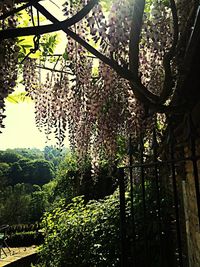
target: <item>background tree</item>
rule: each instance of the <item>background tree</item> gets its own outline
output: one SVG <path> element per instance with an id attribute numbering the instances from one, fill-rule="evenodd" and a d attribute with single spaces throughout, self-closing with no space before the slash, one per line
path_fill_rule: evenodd
<path id="1" fill-rule="evenodd" d="M 19 155 L 20 155 L 25 158 L 32 160 L 39 159 L 43 159 L 44 157 L 44 153 L 40 149 L 34 148 L 28 149 L 30 148 L 16 148 L 14 149 L 7 149 L 6 151 L 13 153 L 15 152 Z"/>
<path id="2" fill-rule="evenodd" d="M 33 223 L 39 221 L 45 210 L 49 208 L 49 203 L 53 203 L 53 188 L 55 187 L 53 179 L 56 172 L 53 161 L 48 161 L 44 159 L 44 152 L 36 149 L 9 149 L 5 151 L 0 151 L 0 173 L 0 219 L 1 223 L 10 224 Z M 60 154 L 57 159 L 56 155 L 52 160 L 59 162 L 60 160 Z M 46 156 L 48 157 L 47 151 Z"/>
<path id="3" fill-rule="evenodd" d="M 30 194 L 31 190 L 31 189 L 30 185 L 20 184 L 16 184 L 16 185 L 12 187 L 10 186 L 3 189 L 5 190 L 1 191 L 0 190 L 1 198 L 1 206 L 0 213 L 1 223 L 4 224 L 11 224 L 28 223 L 30 220 L 30 211 L 29 213 L 31 198 Z"/>
<path id="4" fill-rule="evenodd" d="M 8 176 L 10 167 L 8 163 L 1 162 L 0 165 L 0 182 L 1 188 L 4 188 L 5 185 L 8 184 Z"/>
<path id="5" fill-rule="evenodd" d="M 44 213 L 46 208 L 47 208 L 48 204 L 47 196 L 45 192 L 40 186 L 36 185 L 33 186 L 33 191 L 31 197 L 30 208 L 30 212 L 31 222 L 39 222 L 41 219 Z"/>
<path id="6" fill-rule="evenodd" d="M 57 147 L 49 146 L 45 146 L 44 151 L 44 156 L 45 160 L 50 161 L 52 162 L 55 168 L 57 168 L 62 158 L 62 155 L 66 154 L 67 152 L 66 148 L 64 152 L 63 150 L 61 155 L 61 151 L 56 148 Z"/>
<path id="7" fill-rule="evenodd" d="M 22 156 L 17 153 L 16 154 L 13 150 L 12 152 L 8 150 L 9 151 L 0 151 L 0 162 L 4 162 L 10 164 L 8 163 L 12 163 L 16 162 L 22 158 Z"/>

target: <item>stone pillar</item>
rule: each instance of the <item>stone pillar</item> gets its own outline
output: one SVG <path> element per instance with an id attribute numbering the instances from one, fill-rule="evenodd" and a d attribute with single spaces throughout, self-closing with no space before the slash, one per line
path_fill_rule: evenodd
<path id="1" fill-rule="evenodd" d="M 189 263 L 189 267 L 199 267 L 200 265 L 200 231 L 198 215 L 196 195 L 194 178 L 193 171 L 193 165 L 191 161 L 187 161 L 185 165 L 186 171 L 186 179 L 183 183 L 183 191 L 184 207 L 186 222 L 186 226 L 188 251 Z M 185 148 L 185 151 L 186 157 L 190 156 L 190 152 L 189 148 Z M 200 161 L 198 161 L 198 166 L 199 176 L 200 178 Z M 200 147 L 198 144 L 197 149 L 197 153 L 199 156 L 200 152 Z"/>

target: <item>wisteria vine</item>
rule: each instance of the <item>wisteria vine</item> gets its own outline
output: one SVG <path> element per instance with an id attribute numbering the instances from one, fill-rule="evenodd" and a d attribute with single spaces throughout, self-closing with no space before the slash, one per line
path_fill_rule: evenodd
<path id="1" fill-rule="evenodd" d="M 1 133 L 1 129 L 5 127 L 4 123 L 3 125 L 3 119 L 7 116 L 4 114 L 5 110 L 5 98 L 14 91 L 16 84 L 18 69 L 18 56 L 19 48 L 17 44 L 16 39 L 6 39 L 8 40 L 3 40 L 0 44 L 0 131 Z M 2 21 L 0 21 L 0 29 L 16 28 L 17 24 L 17 18 L 14 16 L 10 16 L 10 17 Z M 0 14 L 3 14 L 5 12 L 9 12 L 13 7 L 12 2 L 8 1 L 9 2 L 1 3 L 0 8 Z"/>
<path id="2" fill-rule="evenodd" d="M 130 80 L 121 77 L 113 68 L 90 53 L 80 44 L 68 35 L 65 53 L 68 59 L 62 57 L 59 61 L 60 72 L 53 71 L 47 74 L 46 82 L 40 83 L 36 68 L 37 64 L 36 59 L 27 58 L 23 64 L 24 72 L 23 77 L 25 88 L 28 94 L 35 101 L 36 119 L 37 126 L 45 131 L 47 136 L 54 132 L 59 146 L 63 146 L 67 130 L 69 131 L 69 137 L 72 149 L 77 153 L 80 162 L 89 157 L 93 165 L 93 169 L 97 168 L 102 158 L 114 160 L 118 147 L 117 137 L 122 136 L 126 137 L 131 134 L 136 139 L 141 132 L 147 131 L 151 125 L 153 116 L 149 116 L 149 109 L 134 92 L 135 83 Z M 136 57 L 136 70 L 133 78 L 155 96 L 157 104 L 166 105 L 173 97 L 180 71 L 179 66 L 182 59 L 179 57 L 178 48 L 184 51 L 186 47 L 183 36 L 191 23 L 194 10 L 194 1 L 173 1 L 148 0 L 143 7 L 141 20 L 142 24 L 138 26 L 136 14 L 138 0 L 115 0 L 105 7 L 103 0 L 97 3 L 87 15 L 69 28 L 72 31 L 86 42 L 94 46 L 101 53 L 127 71 L 131 71 L 135 64 L 130 60 Z M 2 51 L 5 56 L 1 56 L 1 69 L 4 73 L 1 87 L 0 102 L 4 112 L 4 98 L 14 89 L 14 82 L 17 77 L 17 47 L 14 40 L 7 39 L 1 43 Z M 66 1 L 62 11 L 69 20 L 90 2 L 86 0 Z M 134 45 L 139 50 L 138 54 L 131 50 L 133 27 L 140 30 L 138 37 L 139 42 Z M 0 113 L 0 122 L 2 126 L 3 113 Z M 11 27 L 15 27 L 13 20 Z M 187 20 L 186 14 L 190 14 Z"/>

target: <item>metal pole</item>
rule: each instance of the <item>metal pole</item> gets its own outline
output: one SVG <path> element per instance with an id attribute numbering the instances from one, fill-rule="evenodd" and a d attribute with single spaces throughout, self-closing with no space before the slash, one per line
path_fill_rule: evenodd
<path id="1" fill-rule="evenodd" d="M 179 266 L 182 267 L 183 267 L 183 254 L 182 249 L 181 232 L 180 221 L 179 206 L 178 193 L 176 179 L 176 172 L 174 160 L 174 139 L 172 131 L 172 129 L 170 129 L 170 135 L 169 139 L 170 145 L 170 160 L 172 160 L 171 167 L 172 180 L 173 190 L 174 205 L 175 209 L 176 225 L 177 243 L 178 249 L 177 247 L 178 252 Z"/>
<path id="2" fill-rule="evenodd" d="M 126 267 L 127 265 L 127 256 L 126 237 L 126 222 L 125 203 L 125 186 L 124 179 L 125 177 L 123 168 L 120 168 L 119 171 L 119 184 L 120 202 L 120 236 L 121 244 L 120 251 L 121 249 L 120 262 L 120 266 L 122 267 Z"/>
<path id="3" fill-rule="evenodd" d="M 129 142 L 129 161 L 130 179 L 130 187 L 131 205 L 131 211 L 132 229 L 132 239 L 133 245 L 131 253 L 132 263 L 133 261 L 134 266 L 136 266 L 135 247 L 136 238 L 135 225 L 134 207 L 133 200 L 133 166 L 132 168 L 133 162 L 133 157 L 132 159 L 133 153 L 133 149 L 131 136 L 130 135 Z"/>
<path id="4" fill-rule="evenodd" d="M 144 262 L 145 266 L 143 267 L 147 267 L 148 265 L 148 250 L 147 237 L 146 228 L 147 224 L 146 215 L 146 199 L 145 182 L 145 176 L 143 162 L 144 164 L 144 150 L 143 137 L 141 134 L 140 139 L 140 162 L 141 166 L 140 170 L 141 174 L 142 190 L 142 194 L 143 212 L 143 217 L 144 215 L 143 221 L 145 245 L 144 250 L 144 258 L 145 256 Z"/>
<path id="5" fill-rule="evenodd" d="M 162 227 L 161 220 L 162 222 L 161 215 L 161 209 L 160 192 L 160 186 L 159 175 L 157 163 L 158 159 L 158 155 L 157 151 L 158 145 L 156 133 L 156 129 L 154 127 L 153 132 L 153 145 L 152 143 L 153 151 L 153 158 L 155 166 L 154 169 L 155 178 L 156 188 L 156 194 L 157 210 L 157 214 L 159 237 L 159 241 L 160 245 L 159 247 L 161 263 L 162 265 L 163 260 L 163 256 L 162 239 Z"/>

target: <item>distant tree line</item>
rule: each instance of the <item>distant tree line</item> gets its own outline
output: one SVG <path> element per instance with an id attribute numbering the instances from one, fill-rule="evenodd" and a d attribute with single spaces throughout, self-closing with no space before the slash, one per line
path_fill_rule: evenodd
<path id="1" fill-rule="evenodd" d="M 8 224 L 33 223 L 40 220 L 40 219 L 48 205 L 48 196 L 50 193 L 48 190 L 48 184 L 54 179 L 57 168 L 62 157 L 57 149 L 53 147 L 45 147 L 43 151 L 36 149 L 8 149 L 4 151 L 0 151 L 0 224 Z"/>
<path id="2" fill-rule="evenodd" d="M 56 148 L 50 147 L 45 147 L 44 151 L 37 149 L 8 149 L 5 151 L 0 151 L 0 183 L 7 185 L 14 185 L 18 183 L 25 183 L 42 185 L 48 182 L 54 177 L 56 169 L 59 163 L 60 158 L 59 153 Z"/>
<path id="3" fill-rule="evenodd" d="M 90 162 L 86 162 L 81 170 L 77 160 L 76 155 L 73 155 L 66 150 L 61 153 L 53 147 L 46 147 L 43 151 L 36 149 L 8 149 L 5 151 L 0 151 L 0 224 L 11 224 L 9 225 L 35 223 L 40 221 L 45 211 L 51 211 L 57 207 L 59 202 L 64 199 L 66 204 L 70 204 L 73 198 L 80 195 L 84 195 L 84 200 L 87 202 L 92 199 L 99 199 L 104 197 L 113 193 L 117 186 L 116 172 L 116 168 L 108 168 L 106 161 L 99 170 L 98 175 L 94 176 Z"/>

